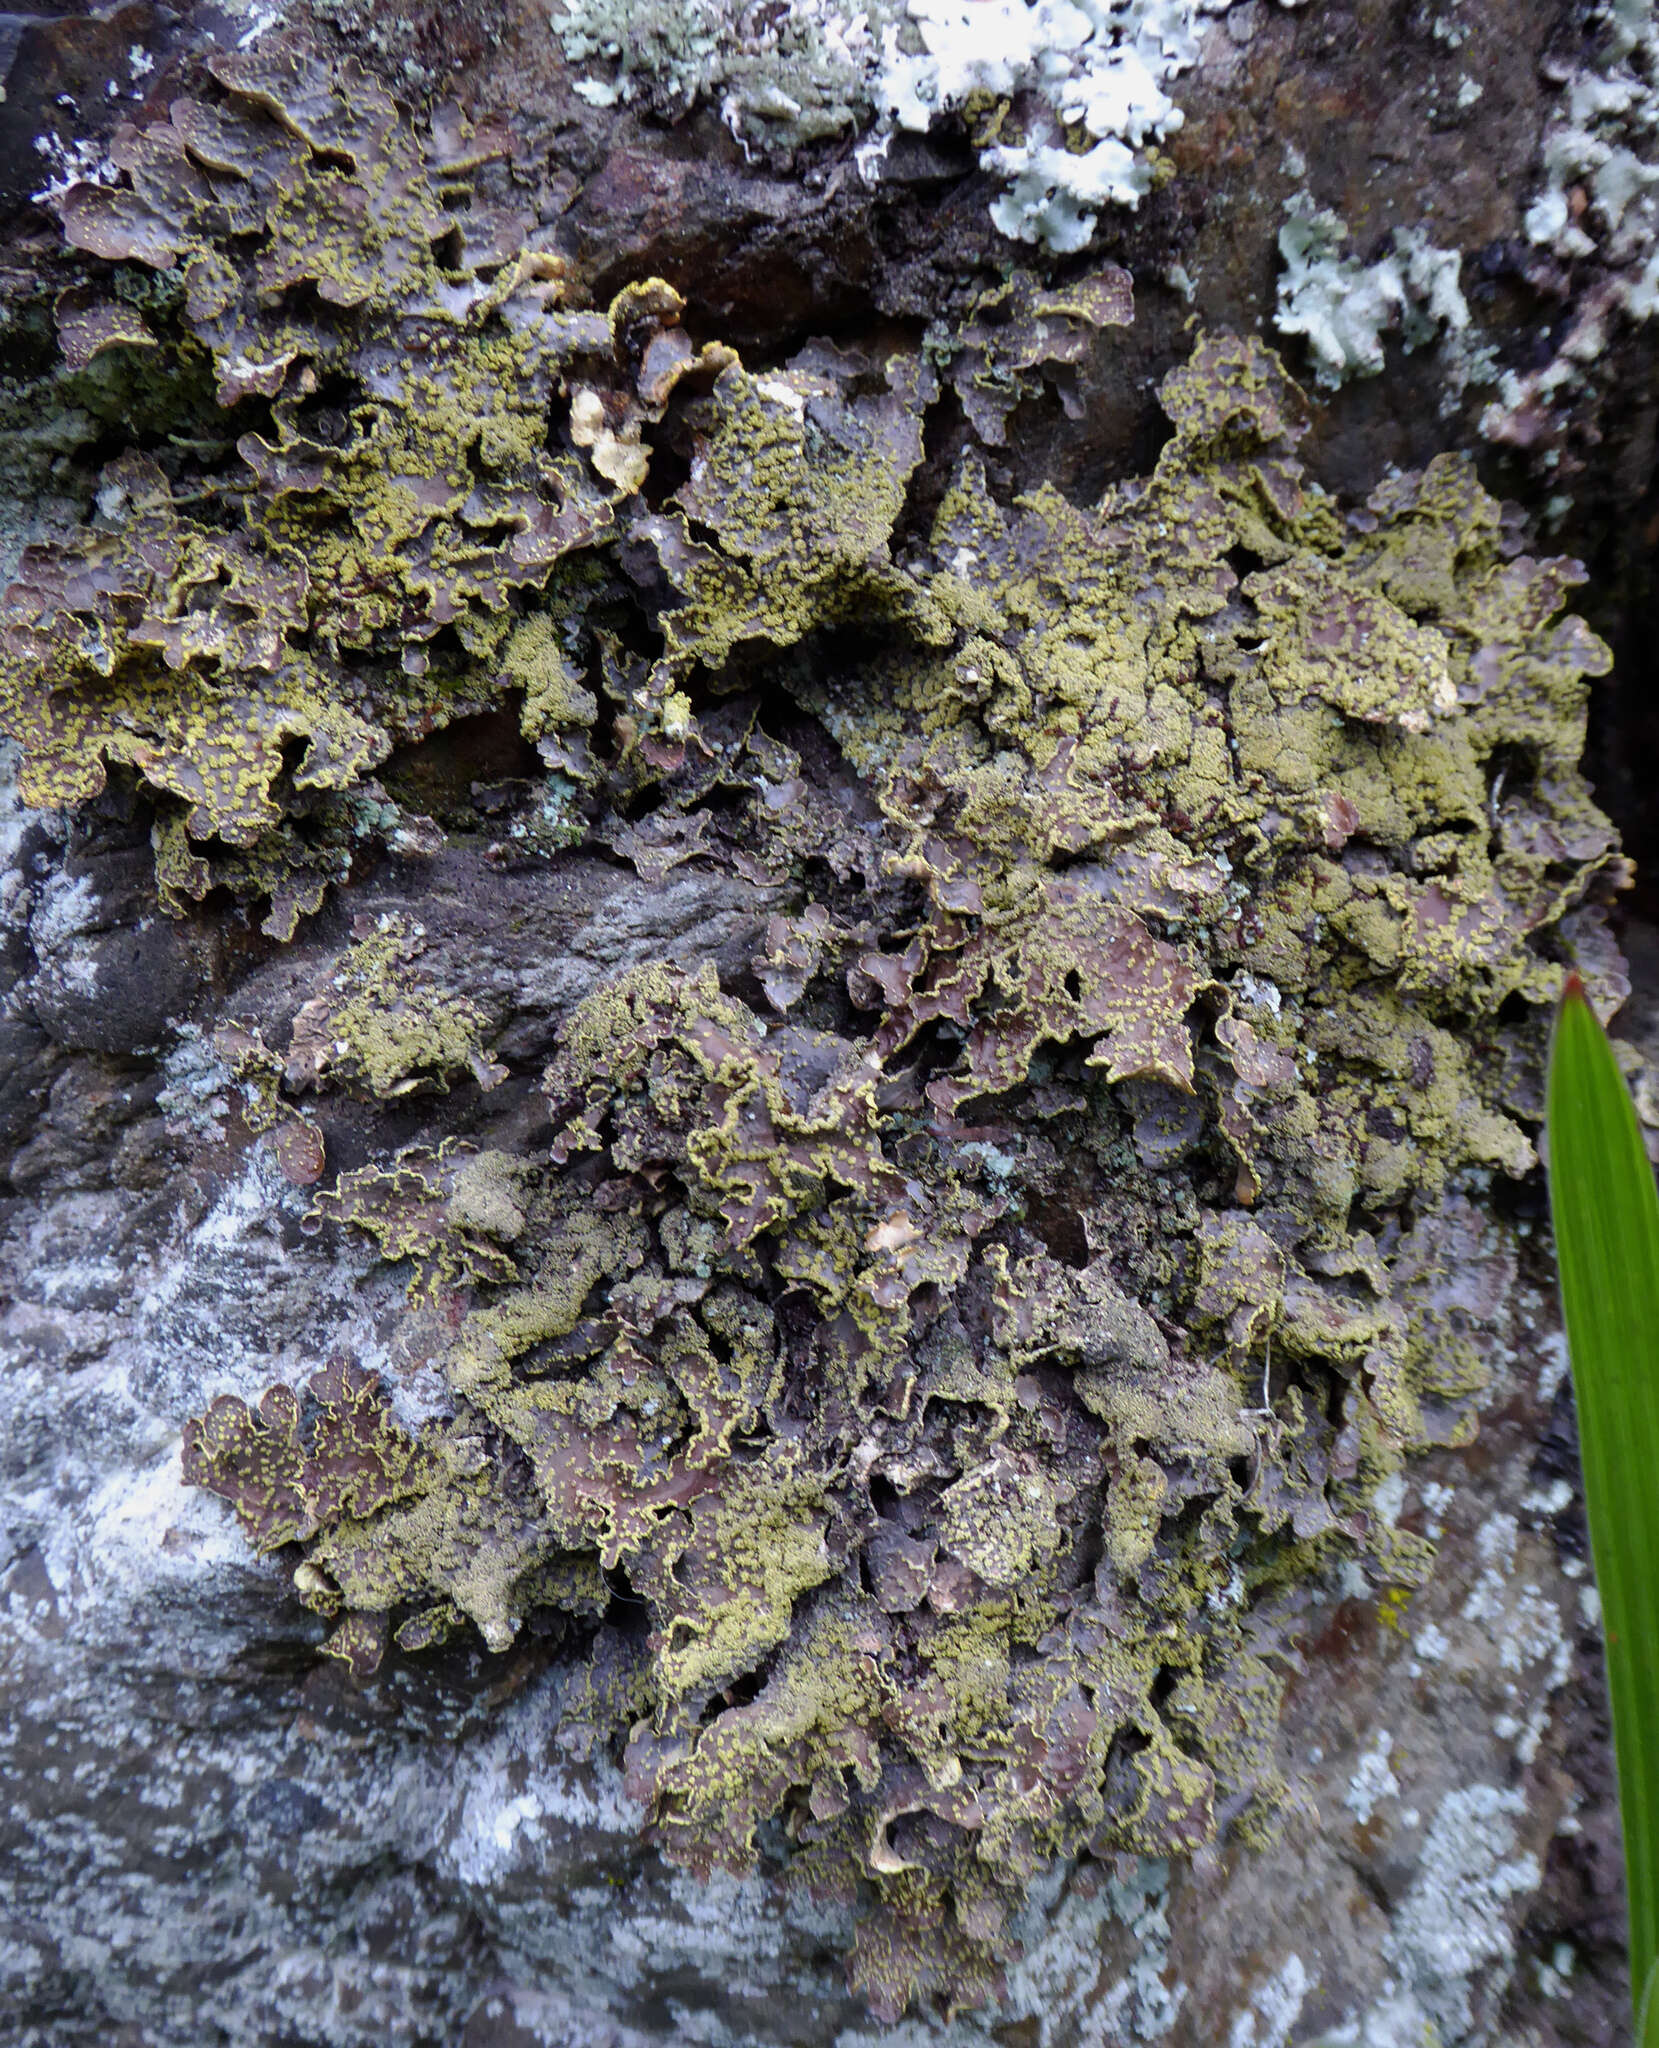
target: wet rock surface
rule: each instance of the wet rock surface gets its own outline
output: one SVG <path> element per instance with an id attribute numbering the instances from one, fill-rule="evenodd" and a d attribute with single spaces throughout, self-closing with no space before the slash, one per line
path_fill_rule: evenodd
<path id="1" fill-rule="evenodd" d="M 307 1105 L 333 1175 L 448 1136 L 511 1152 L 547 1142 L 535 1077 L 576 1005 L 629 970 L 665 962 L 751 990 L 790 892 L 694 858 L 649 878 L 610 849 L 504 864 L 490 806 L 511 817 L 523 748 L 491 736 L 427 740 L 395 793 L 407 813 L 475 808 L 438 851 L 375 854 L 279 947 L 216 896 L 170 918 L 157 910 L 147 818 L 119 787 L 72 817 L 12 805 L 0 820 L 0 927 L 10 991 L 1 1025 L 0 1714 L 7 1726 L 0 1943 L 8 2041 L 59 2042 L 729 2044 L 1228 2043 L 1230 2048 L 1623 2042 L 1617 1838 L 1561 1350 L 1536 1177 L 1508 1190 L 1465 1247 L 1485 1386 L 1475 1440 L 1413 1457 L 1379 1502 L 1394 1527 L 1436 1549 L 1425 1584 L 1383 1591 L 1339 1562 L 1303 1591 L 1276 1756 L 1291 1795 L 1276 1844 L 1222 1842 L 1193 1862 L 1126 1854 L 1047 1867 L 1011 1927 L 1013 1959 L 991 2010 L 879 2023 L 845 1982 L 854 1915 L 786 1885 L 784 1843 L 762 1834 L 756 1875 L 699 1879 L 659 1858 L 617 1765 L 564 1739 L 584 1664 L 557 1627 L 388 1659 L 367 1684 L 319 1652 L 329 1627 L 295 1598 L 291 1558 L 256 1555 L 221 1502 L 182 1483 L 183 1430 L 216 1399 L 300 1386 L 339 1354 L 380 1375 L 410 1429 L 443 1408 L 444 1305 L 411 1314 L 404 1282 L 349 1231 L 308 1229 L 313 1162 L 255 1120 L 217 1030 L 232 1018 L 282 1049 L 365 930 L 421 927 L 420 973 L 476 1004 L 499 1084 L 456 1066 L 446 1092 L 380 1100 L 324 1089 Z M 984 460 L 998 500 L 1047 480 L 1078 502 L 1149 466 L 1165 433 L 1151 387 L 1189 351 L 1188 325 L 1249 330 L 1273 318 L 1287 205 L 1304 188 L 1348 225 L 1352 262 L 1375 265 L 1405 229 L 1462 253 L 1461 290 L 1499 368 L 1539 369 L 1608 267 L 1530 251 L 1522 220 L 1541 143 L 1595 37 L 1577 10 L 1244 5 L 1206 19 L 1203 61 L 1173 88 L 1188 118 L 1164 145 L 1174 174 L 1132 214 L 1107 209 L 1085 262 L 1134 272 L 1134 325 L 1096 328 L 1066 376 L 1019 392 Z M 596 302 L 655 272 L 687 295 L 687 331 L 775 363 L 809 337 L 913 345 L 1031 251 L 997 233 L 969 122 L 895 136 L 878 180 L 863 179 L 846 138 L 747 150 L 713 107 L 593 106 L 542 12 L 501 3 L 446 10 L 320 9 L 307 32 L 344 40 L 403 96 L 507 124 L 518 192 Z M 1301 451 L 1316 478 L 1349 494 L 1450 447 L 1479 448 L 1484 474 L 1549 531 L 1599 570 L 1584 603 L 1622 656 L 1592 728 L 1591 770 L 1638 854 L 1644 851 L 1645 661 L 1653 350 L 1639 325 L 1618 323 L 1530 440 L 1480 435 L 1492 396 L 1448 324 L 1408 356 L 1385 325 L 1383 371 L 1323 396 Z M 48 131 L 108 142 L 116 115 L 164 110 L 213 33 L 228 47 L 273 12 L 169 15 L 135 5 L 90 22 L 43 16 L 1 43 L 12 166 Z M 57 224 L 19 202 L 5 258 L 9 312 L 69 426 L 7 416 L 5 533 L 54 538 L 86 516 L 124 391 L 57 384 L 38 280 L 60 261 Z M 908 488 L 916 525 L 940 502 L 971 424 L 947 398 Z"/>

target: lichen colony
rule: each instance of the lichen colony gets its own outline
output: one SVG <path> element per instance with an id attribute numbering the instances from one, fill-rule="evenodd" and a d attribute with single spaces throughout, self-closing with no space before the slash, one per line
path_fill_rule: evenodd
<path id="1" fill-rule="evenodd" d="M 1470 1430 L 1490 1182 L 1528 1172 L 1543 1019 L 1568 964 L 1601 975 L 1600 908 L 1620 858 L 1579 774 L 1586 684 L 1606 652 L 1562 607 L 1575 565 L 1522 556 L 1464 461 L 1391 478 L 1347 515 L 1298 470 L 1303 397 L 1259 343 L 1212 334 L 1162 387 L 1170 434 L 1150 474 L 1079 506 L 1051 489 L 1000 502 L 971 440 L 919 512 L 928 419 L 949 404 L 994 445 L 1017 398 L 1131 317 L 1123 273 L 996 285 L 956 335 L 864 354 L 817 342 L 764 367 L 686 331 L 696 309 L 650 278 L 592 310 L 516 204 L 498 140 L 443 119 L 417 129 L 369 78 L 277 45 L 213 60 L 203 92 L 120 144 L 115 175 L 57 198 L 83 277 L 56 305 L 68 364 L 145 383 L 174 426 L 111 460 L 86 527 L 29 553 L 5 604 L 0 726 L 22 744 L 29 801 L 72 806 L 126 776 L 153 806 L 157 888 L 167 910 L 235 899 L 274 948 L 361 865 L 432 835 L 373 778 L 394 749 L 482 711 L 510 708 L 546 770 L 513 829 L 526 863 L 597 848 L 651 880 L 705 862 L 778 892 L 763 951 L 739 978 L 663 963 L 620 973 L 566 1015 L 529 1150 L 444 1141 L 321 1178 L 314 1220 L 366 1232 L 448 1316 L 449 1416 L 410 1433 L 375 1378 L 335 1358 L 303 1388 L 214 1402 L 188 1434 L 185 1466 L 266 1550 L 292 1546 L 296 1585 L 356 1674 L 470 1628 L 503 1651 L 531 1617 L 564 1617 L 570 1747 L 612 1751 L 666 1855 L 698 1872 L 767 1862 L 863 1907 L 852 1973 L 878 2012 L 988 1996 L 1023 1887 L 1054 1856 L 1193 1853 L 1270 1828 L 1288 1795 L 1273 1752 L 1301 1587 L 1340 1559 L 1382 1584 L 1422 1573 L 1426 1551 L 1374 1509 L 1404 1456 Z M 233 1050 L 267 1121 L 291 1132 L 329 1088 L 378 1100 L 501 1081 L 474 992 L 431 982 L 414 932 L 373 929 L 280 1050 L 245 1033 Z"/>

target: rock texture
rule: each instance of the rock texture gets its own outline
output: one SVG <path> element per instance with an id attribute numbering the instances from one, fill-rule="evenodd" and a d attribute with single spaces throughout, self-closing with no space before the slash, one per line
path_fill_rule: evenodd
<path id="1" fill-rule="evenodd" d="M 503 863 L 499 842 L 544 768 L 512 722 L 483 711 L 393 755 L 384 778 L 418 844 L 387 833 L 297 908 L 290 943 L 203 886 L 159 912 L 150 798 L 122 776 L 73 812 L 28 809 L 8 750 L 0 870 L 0 1152 L 4 1152 L 0 1685 L 6 1734 L 0 1949 L 9 2041 L 823 2044 L 1228 2042 L 1229 2048 L 1622 2042 L 1616 1839 L 1564 1375 L 1535 1175 L 1458 1212 L 1446 1326 L 1483 1367 L 1478 1437 L 1415 1455 L 1375 1485 L 1377 1540 L 1436 1552 L 1422 1585 L 1384 1584 L 1333 1549 L 1301 1600 L 1275 1759 L 1290 1793 L 1276 1842 L 1221 1837 L 1194 1862 L 1120 1851 L 1047 1863 L 1007 1929 L 1005 1977 L 986 2010 L 878 2021 L 845 1977 L 856 1912 L 786 1884 L 787 1843 L 762 1832 L 754 1875 L 694 1877 L 645 1846 L 639 1781 L 569 1737 L 587 1679 L 580 1649 L 542 1612 L 497 1651 L 470 1633 L 356 1680 L 294 1591 L 293 1558 L 257 1555 L 219 1500 L 182 1482 L 185 1430 L 214 1403 L 300 1386 L 335 1357 L 382 1376 L 405 1429 L 447 1414 L 455 1300 L 417 1304 L 358 1234 L 309 1222 L 318 1183 L 449 1137 L 514 1154 L 548 1142 L 539 1076 L 577 1005 L 637 967 L 711 968 L 725 989 L 812 970 L 773 926 L 800 893 L 731 859 L 639 859 L 613 843 Z M 605 49 L 574 59 L 543 11 L 503 4 L 422 13 L 361 8 L 27 19 L 5 32 L 10 216 L 4 278 L 17 370 L 6 397 L 4 530 L 21 543 L 71 535 L 140 405 L 177 401 L 65 362 L 61 230 L 26 194 L 99 167 L 119 116 L 161 120 L 211 49 L 297 34 L 325 52 L 344 39 L 414 106 L 502 127 L 522 211 L 595 303 L 654 273 L 683 291 L 694 342 L 733 342 L 759 372 L 826 331 L 851 348 L 939 346 L 1015 261 L 1064 283 L 1114 260 L 1134 273 L 1135 322 L 1078 323 L 1057 374 L 958 379 L 929 421 L 903 514 L 917 532 L 944 501 L 961 449 L 978 440 L 993 501 L 1048 481 L 1077 503 L 1149 468 L 1165 432 L 1151 387 L 1190 350 L 1187 327 L 1271 325 L 1298 369 L 1335 375 L 1300 452 L 1338 493 L 1463 446 L 1522 504 L 1508 532 L 1578 546 L 1602 572 L 1588 608 L 1621 649 L 1641 645 L 1648 589 L 1633 531 L 1650 489 L 1652 355 L 1640 324 L 1644 244 L 1621 230 L 1594 176 L 1616 148 L 1646 148 L 1638 94 L 1565 178 L 1541 149 L 1572 115 L 1575 77 L 1645 74 L 1646 51 L 1560 10 L 1237 5 L 1189 12 L 1198 60 L 1167 81 L 1176 106 L 1137 212 L 1102 207 L 1092 245 L 1074 257 L 1010 240 L 992 106 L 970 99 L 928 128 L 897 126 L 873 174 L 856 157 L 882 118 L 853 91 L 845 133 L 793 134 L 790 119 L 642 76 L 624 95 Z M 420 977 L 473 1005 L 406 1094 L 362 1084 L 298 1026 L 369 933 L 420 929 Z M 1591 753 L 1615 809 L 1646 757 L 1630 662 L 1604 695 Z M 231 1019 L 321 1086 L 307 1119 L 281 1111 L 221 1028 Z M 1589 248 L 1534 237 L 1527 211 L 1558 187 Z M 1616 992 L 1617 963 L 1596 925 L 1565 941 Z M 1008 131 L 1034 146 L 1049 115 L 1017 80 Z"/>

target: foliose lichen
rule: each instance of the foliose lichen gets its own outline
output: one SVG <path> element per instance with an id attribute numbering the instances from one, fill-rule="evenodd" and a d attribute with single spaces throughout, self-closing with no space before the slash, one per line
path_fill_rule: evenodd
<path id="1" fill-rule="evenodd" d="M 1562 91 L 1541 142 L 1537 178 L 1522 223 L 1533 253 L 1529 274 L 1547 292 L 1574 278 L 1570 315 L 1557 323 L 1547 359 L 1515 365 L 1502 375 L 1496 397 L 1482 415 L 1481 430 L 1488 438 L 1526 451 L 1546 470 L 1559 463 L 1567 408 L 1590 380 L 1619 326 L 1649 321 L 1659 309 L 1659 19 L 1652 0 L 1596 0 L 1581 15 L 1582 59 L 1575 65 L 1552 63 L 1545 73 Z"/>
<path id="2" fill-rule="evenodd" d="M 59 297 L 60 342 L 72 362 L 142 348 L 209 370 L 221 412 L 218 438 L 166 436 L 107 465 L 93 521 L 71 543 L 30 548 L 8 596 L 0 657 L 0 728 L 24 743 L 26 800 L 61 805 L 96 795 L 114 763 L 129 765 L 159 798 L 155 840 L 165 896 L 178 903 L 223 886 L 269 898 L 273 934 L 284 937 L 349 868 L 359 841 L 397 831 L 397 807 L 365 801 L 367 775 L 394 747 L 495 702 L 526 659 L 510 642 L 512 594 L 547 587 L 562 559 L 612 531 L 615 502 L 644 481 L 638 433 L 689 368 L 711 374 L 730 354 L 697 359 L 666 285 L 625 291 L 607 315 L 563 306 L 560 261 L 538 250 L 525 211 L 478 183 L 505 143 L 443 122 L 417 134 L 374 80 L 295 47 L 269 44 L 208 60 L 217 96 L 174 101 L 166 121 L 120 133 L 111 151 L 125 184 L 72 184 L 52 197 L 71 246 L 122 267 Z M 571 706 L 544 687 L 526 696 L 527 736 L 558 738 Z"/>
<path id="3" fill-rule="evenodd" d="M 1352 376 L 1376 375 L 1384 366 L 1383 333 L 1397 329 L 1407 352 L 1443 336 L 1454 343 L 1468 332 L 1471 315 L 1460 284 L 1461 258 L 1456 251 L 1437 248 L 1423 227 L 1399 229 L 1392 235 L 1392 247 L 1370 264 L 1361 264 L 1349 250 L 1347 224 L 1332 210 L 1319 208 L 1305 190 L 1290 200 L 1277 242 L 1282 264 L 1274 324 L 1279 334 L 1305 337 L 1319 383 L 1335 388 Z"/>
<path id="4" fill-rule="evenodd" d="M 565 1630 L 575 1670 L 562 1740 L 615 1753 L 664 1853 L 696 1872 L 770 1865 L 863 1907 L 850 1973 L 878 2013 L 993 1996 L 1026 1885 L 1053 1857 L 1197 1855 L 1268 1830 L 1290 1797 L 1274 1749 L 1301 1588 L 1338 1556 L 1378 1584 L 1416 1579 L 1428 1550 L 1373 1507 L 1412 1450 L 1468 1436 L 1504 1244 L 1479 1204 L 1492 1175 L 1529 1171 L 1545 1013 L 1572 965 L 1603 987 L 1602 896 L 1622 878 L 1614 837 L 1579 775 L 1586 688 L 1607 652 L 1563 607 L 1578 567 L 1519 555 L 1466 460 L 1391 479 L 1346 516 L 1297 466 L 1306 401 L 1258 342 L 1209 335 L 1161 390 L 1171 432 L 1151 472 L 1080 506 L 1048 487 L 1003 503 L 972 444 L 919 515 L 926 415 L 950 378 L 994 442 L 1005 386 L 1128 314 L 1122 276 L 1008 293 L 917 353 L 813 345 L 762 371 L 684 337 L 667 287 L 642 283 L 602 315 L 565 306 L 556 265 L 469 192 L 485 145 L 411 128 L 354 73 L 272 56 L 213 60 L 218 89 L 127 144 L 131 183 L 61 198 L 94 297 L 144 265 L 178 268 L 185 288 L 155 347 L 210 352 L 228 416 L 226 446 L 121 457 L 84 534 L 32 556 L 11 606 L 3 709 L 36 801 L 75 802 L 120 763 L 190 847 L 274 864 L 212 874 L 256 894 L 392 746 L 477 706 L 512 706 L 569 802 L 568 833 L 656 875 L 697 860 L 788 892 L 747 973 L 657 963 L 614 975 L 566 1015 L 542 1079 L 550 1134 L 527 1152 L 445 1142 L 374 1161 L 318 1186 L 313 1223 L 364 1230 L 443 1314 L 450 1414 L 413 1433 L 350 1360 L 251 1405 L 224 1396 L 187 1433 L 186 1475 L 229 1501 L 254 1542 L 296 1557 L 295 1582 L 355 1674 L 470 1627 L 500 1650 L 529 1622 Z M 378 1097 L 492 1075 L 484 1013 L 429 978 L 412 928 L 366 927 L 285 1053 L 247 1034 L 222 1048 L 270 1120 L 319 1087 Z"/>
<path id="5" fill-rule="evenodd" d="M 328 989 L 310 998 L 296 1014 L 282 1078 L 293 1091 L 345 1084 L 382 1101 L 421 1090 L 446 1089 L 453 1077 L 468 1071 L 486 1091 L 506 1078 L 507 1069 L 486 1057 L 487 1014 L 470 998 L 434 983 L 419 970 L 423 934 L 407 920 L 388 915 L 358 931 Z"/>
<path id="6" fill-rule="evenodd" d="M 690 6 L 650 0 L 559 0 L 551 21 L 567 59 L 585 69 L 574 90 L 594 106 L 641 100 L 668 116 L 711 100 L 742 145 L 797 147 L 831 135 L 862 134 L 856 160 L 873 177 L 899 131 L 922 133 L 947 116 L 969 116 L 981 167 L 1005 185 L 989 211 L 1006 236 L 1064 254 L 1087 246 L 1103 206 L 1136 207 L 1160 175 L 1154 147 L 1184 124 L 1171 86 L 1198 63 L 1205 30 L 1234 0 L 873 0 L 854 9 L 832 0 L 791 0 L 759 10 L 734 0 L 697 0 Z M 1008 127 L 1017 97 L 1025 109 Z"/>

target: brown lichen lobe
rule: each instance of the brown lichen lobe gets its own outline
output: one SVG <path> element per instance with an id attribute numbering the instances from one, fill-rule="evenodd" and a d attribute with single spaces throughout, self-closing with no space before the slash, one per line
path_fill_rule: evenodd
<path id="1" fill-rule="evenodd" d="M 148 452 L 124 459 L 83 536 L 31 559 L 10 609 L 0 720 L 25 741 L 35 798 L 81 797 L 126 762 L 156 795 L 162 871 L 319 901 L 329 823 L 394 740 L 510 699 L 563 805 L 549 843 L 589 836 L 655 878 L 694 860 L 792 889 L 747 982 L 659 963 L 616 976 L 568 1014 L 544 1077 L 551 1141 L 526 1156 L 443 1143 L 353 1170 L 319 1193 L 315 1217 L 364 1229 L 450 1319 L 450 1416 L 412 1436 L 349 1366 L 194 1423 L 186 1462 L 264 1548 L 304 1545 L 296 1581 L 355 1673 L 470 1624 L 501 1649 L 534 1610 L 564 1614 L 586 1667 L 566 1739 L 613 1746 L 667 1853 L 697 1871 L 779 1857 L 804 1881 L 863 1904 L 853 1975 L 879 2012 L 990 1996 L 1023 1887 L 1051 1856 L 1209 1852 L 1229 1828 L 1261 1832 L 1286 1798 L 1273 1741 L 1299 1586 L 1339 1551 L 1379 1580 L 1422 1570 L 1421 1547 L 1373 1514 L 1376 1487 L 1412 1449 L 1467 1433 L 1501 1238 L 1476 1205 L 1487 1176 L 1529 1169 L 1525 1076 L 1566 962 L 1591 970 L 1614 844 L 1579 775 L 1585 688 L 1606 652 L 1560 609 L 1574 566 L 1513 556 L 1469 465 L 1445 457 L 1345 516 L 1297 468 L 1302 395 L 1259 345 L 1210 336 L 1163 387 L 1173 432 L 1152 473 L 1083 508 L 1047 488 L 1001 505 L 966 454 L 926 534 L 904 523 L 942 373 L 994 441 L 1026 373 L 1126 314 L 1121 276 L 1046 296 L 1018 280 L 927 357 L 812 347 L 763 374 L 687 339 L 660 283 L 584 312 L 486 186 L 488 147 L 420 135 L 352 77 L 226 59 L 217 89 L 130 143 L 130 187 L 64 203 L 77 247 L 186 273 L 180 326 L 142 345 L 209 348 L 226 402 L 258 401 L 234 494 Z M 488 1022 L 467 992 L 431 982 L 412 929 L 361 930 L 266 1080 L 382 1098 L 491 1076 Z M 660 504 L 639 492 L 655 447 L 673 449 L 685 480 Z M 138 345 L 75 302 L 74 347 Z"/>

